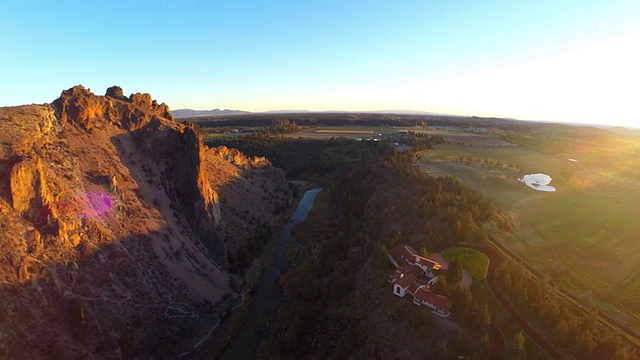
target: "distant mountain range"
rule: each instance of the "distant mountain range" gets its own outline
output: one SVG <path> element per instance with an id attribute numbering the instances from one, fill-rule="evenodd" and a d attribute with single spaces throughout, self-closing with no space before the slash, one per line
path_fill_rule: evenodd
<path id="1" fill-rule="evenodd" d="M 607 130 L 614 133 L 622 135 L 635 136 L 640 136 L 640 129 L 636 128 L 624 127 L 620 126 L 616 126 L 614 127 L 608 128 Z"/>
<path id="2" fill-rule="evenodd" d="M 316 111 L 302 110 L 289 110 L 286 109 L 282 110 L 271 110 L 257 113 L 273 114 L 312 113 L 379 113 L 386 114 L 409 115 L 447 115 L 443 114 L 423 111 L 407 110 L 385 110 L 363 111 L 331 110 Z M 171 111 L 174 118 L 181 118 L 207 116 L 226 115 L 248 114 L 253 112 L 246 111 L 225 109 L 223 110 L 218 109 L 208 110 L 179 109 Z"/>
<path id="3" fill-rule="evenodd" d="M 246 114 L 251 112 L 236 110 L 232 110 L 228 109 L 220 110 L 221 109 L 205 110 L 182 109 L 172 110 L 171 112 L 174 118 L 180 118 L 195 117 L 204 116 L 227 115 Z"/>
<path id="4" fill-rule="evenodd" d="M 383 114 L 408 115 L 439 115 L 453 117 L 468 117 L 475 118 L 475 116 L 465 115 L 452 115 L 425 111 L 409 110 L 384 110 L 362 111 L 334 110 L 315 111 L 305 110 L 274 110 L 258 112 L 254 112 L 239 110 L 221 109 L 205 110 L 181 109 L 171 111 L 174 118 L 182 118 L 211 116 L 249 114 L 274 114 L 319 113 L 360 113 Z M 570 122 L 552 121 L 520 120 L 506 117 L 504 118 L 495 118 L 505 120 L 531 122 L 538 123 L 557 123 L 572 126 L 586 126 L 603 129 L 617 134 L 631 136 L 640 136 L 640 128 L 617 126 L 601 124 L 590 124 Z"/>

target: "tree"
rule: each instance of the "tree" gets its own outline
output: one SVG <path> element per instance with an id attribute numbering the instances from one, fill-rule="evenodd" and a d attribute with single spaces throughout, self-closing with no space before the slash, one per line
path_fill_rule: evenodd
<path id="1" fill-rule="evenodd" d="M 482 323 L 485 328 L 488 328 L 491 324 L 492 318 L 491 320 L 491 315 L 488 304 L 485 304 L 484 310 L 483 312 Z"/>
<path id="2" fill-rule="evenodd" d="M 429 254 L 425 247 L 423 247 L 425 246 L 421 247 L 420 251 L 420 255 L 426 258 L 427 258 Z"/>
<path id="3" fill-rule="evenodd" d="M 445 295 L 449 295 L 450 290 L 449 287 L 449 283 L 446 276 L 439 276 L 437 281 L 434 285 L 433 283 L 433 288 L 434 292 Z"/>
<path id="4" fill-rule="evenodd" d="M 506 263 L 502 263 L 496 270 L 496 274 L 495 275 L 496 279 L 501 287 L 504 289 L 510 289 L 512 285 L 512 280 L 511 273 L 508 267 L 507 267 Z"/>
<path id="5" fill-rule="evenodd" d="M 588 332 L 581 332 L 576 338 L 574 345 L 574 349 L 576 353 L 579 357 L 586 357 L 591 354 L 596 345 L 593 336 L 592 332 L 586 333 Z"/>
<path id="6" fill-rule="evenodd" d="M 447 279 L 450 285 L 453 286 L 457 285 L 461 280 L 462 279 L 463 271 L 461 266 L 458 260 L 453 260 L 449 265 L 449 267 L 447 271 Z"/>
<path id="7" fill-rule="evenodd" d="M 597 338 L 597 344 L 595 352 L 600 358 L 607 359 L 611 359 L 615 353 L 618 348 L 622 347 L 622 342 L 620 337 L 618 334 L 608 333 L 607 335 L 601 336 Z"/>
<path id="8" fill-rule="evenodd" d="M 526 340 L 525 336 L 521 330 L 520 332 L 519 332 L 515 335 L 514 340 L 516 348 L 517 355 L 516 355 L 518 359 L 525 359 L 526 357 L 526 350 L 525 346 L 526 344 Z"/>
<path id="9" fill-rule="evenodd" d="M 526 287 L 522 287 L 516 294 L 516 301 L 521 304 L 525 305 L 528 304 L 529 299 L 528 288 Z M 524 309 L 525 311 L 529 309 L 528 307 Z"/>
<path id="10" fill-rule="evenodd" d="M 560 320 L 556 326 L 553 334 L 555 338 L 556 341 L 554 342 L 556 345 L 565 346 L 568 344 L 569 340 L 570 330 L 568 325 L 566 321 L 562 320 Z"/>
<path id="11" fill-rule="evenodd" d="M 476 228 L 475 235 L 475 239 L 478 243 L 483 244 L 489 241 L 489 235 L 485 227 L 480 225 Z"/>
<path id="12" fill-rule="evenodd" d="M 383 244 L 379 243 L 375 246 L 375 252 L 374 262 L 376 269 L 384 269 L 390 264 L 387 256 L 388 252 L 388 251 L 387 247 Z"/>

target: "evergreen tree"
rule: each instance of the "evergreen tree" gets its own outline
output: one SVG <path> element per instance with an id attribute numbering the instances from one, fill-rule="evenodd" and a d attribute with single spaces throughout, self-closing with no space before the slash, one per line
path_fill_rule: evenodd
<path id="1" fill-rule="evenodd" d="M 463 270 L 458 260 L 453 260 L 449 265 L 446 276 L 448 281 L 451 286 L 456 286 L 461 281 L 463 273 Z"/>
<path id="2" fill-rule="evenodd" d="M 515 345 L 516 349 L 516 357 L 519 359 L 525 359 L 526 357 L 526 338 L 522 331 L 520 331 L 515 335 L 514 340 Z"/>
<path id="3" fill-rule="evenodd" d="M 482 323 L 485 328 L 488 328 L 491 324 L 492 319 L 488 304 L 485 304 L 484 310 L 483 312 Z"/>
<path id="4" fill-rule="evenodd" d="M 429 254 L 425 247 L 423 247 L 425 246 L 421 247 L 420 251 L 420 255 L 426 258 L 430 255 Z"/>

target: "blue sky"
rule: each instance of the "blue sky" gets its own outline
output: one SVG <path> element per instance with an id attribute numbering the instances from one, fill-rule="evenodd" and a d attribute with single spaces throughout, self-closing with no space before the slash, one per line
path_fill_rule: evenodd
<path id="1" fill-rule="evenodd" d="M 62 90 L 80 83 L 101 95 L 110 85 L 121 85 L 126 93 L 146 92 L 173 108 L 228 108 L 255 111 L 282 109 L 335 110 L 414 110 L 560 121 L 640 125 L 637 109 L 640 75 L 640 1 L 281 1 L 129 1 L 125 2 L 91 1 L 5 1 L 0 2 L 0 105 L 52 102 Z"/>

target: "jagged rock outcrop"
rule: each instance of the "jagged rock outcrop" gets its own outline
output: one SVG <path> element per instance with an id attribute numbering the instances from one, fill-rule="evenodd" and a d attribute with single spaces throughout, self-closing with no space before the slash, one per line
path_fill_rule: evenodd
<path id="1" fill-rule="evenodd" d="M 282 171 L 272 168 L 266 160 L 244 158 L 238 153 L 228 160 L 206 147 L 193 125 L 176 123 L 172 118 L 167 106 L 156 102 L 147 94 L 123 95 L 122 89 L 116 86 L 109 88 L 105 96 L 97 96 L 80 85 L 63 92 L 52 104 L 0 108 L 0 358 L 72 358 L 175 357 L 209 331 L 218 313 L 224 312 L 238 296 L 229 285 L 229 255 L 237 271 L 238 254 L 256 234 L 281 219 L 274 213 L 273 200 L 283 205 L 291 200 Z"/>
<path id="2" fill-rule="evenodd" d="M 121 88 L 116 86 L 107 89 L 107 96 L 103 97 L 94 95 L 90 90 L 79 85 L 67 90 L 63 91 L 60 97 L 51 104 L 56 108 L 56 116 L 66 122 L 74 122 L 81 125 L 85 130 L 90 130 L 104 121 L 114 124 L 126 130 L 133 131 L 143 127 L 153 120 L 161 118 L 172 120 L 172 116 L 167 105 L 158 103 L 147 93 L 143 94 L 139 93 L 133 94 L 128 98 L 124 96 Z"/>
<path id="3" fill-rule="evenodd" d="M 42 163 L 38 156 L 33 159 L 23 159 L 14 164 L 12 168 L 9 176 L 12 204 L 14 210 L 23 215 L 27 210 L 39 208 L 46 204 L 52 203 L 45 181 L 43 174 Z"/>
<path id="4" fill-rule="evenodd" d="M 213 154 L 222 158 L 239 167 L 244 168 L 255 168 L 268 167 L 272 165 L 270 161 L 264 157 L 256 157 L 250 158 L 244 155 L 243 153 L 236 149 L 231 149 L 224 146 L 220 146 L 212 149 Z"/>

